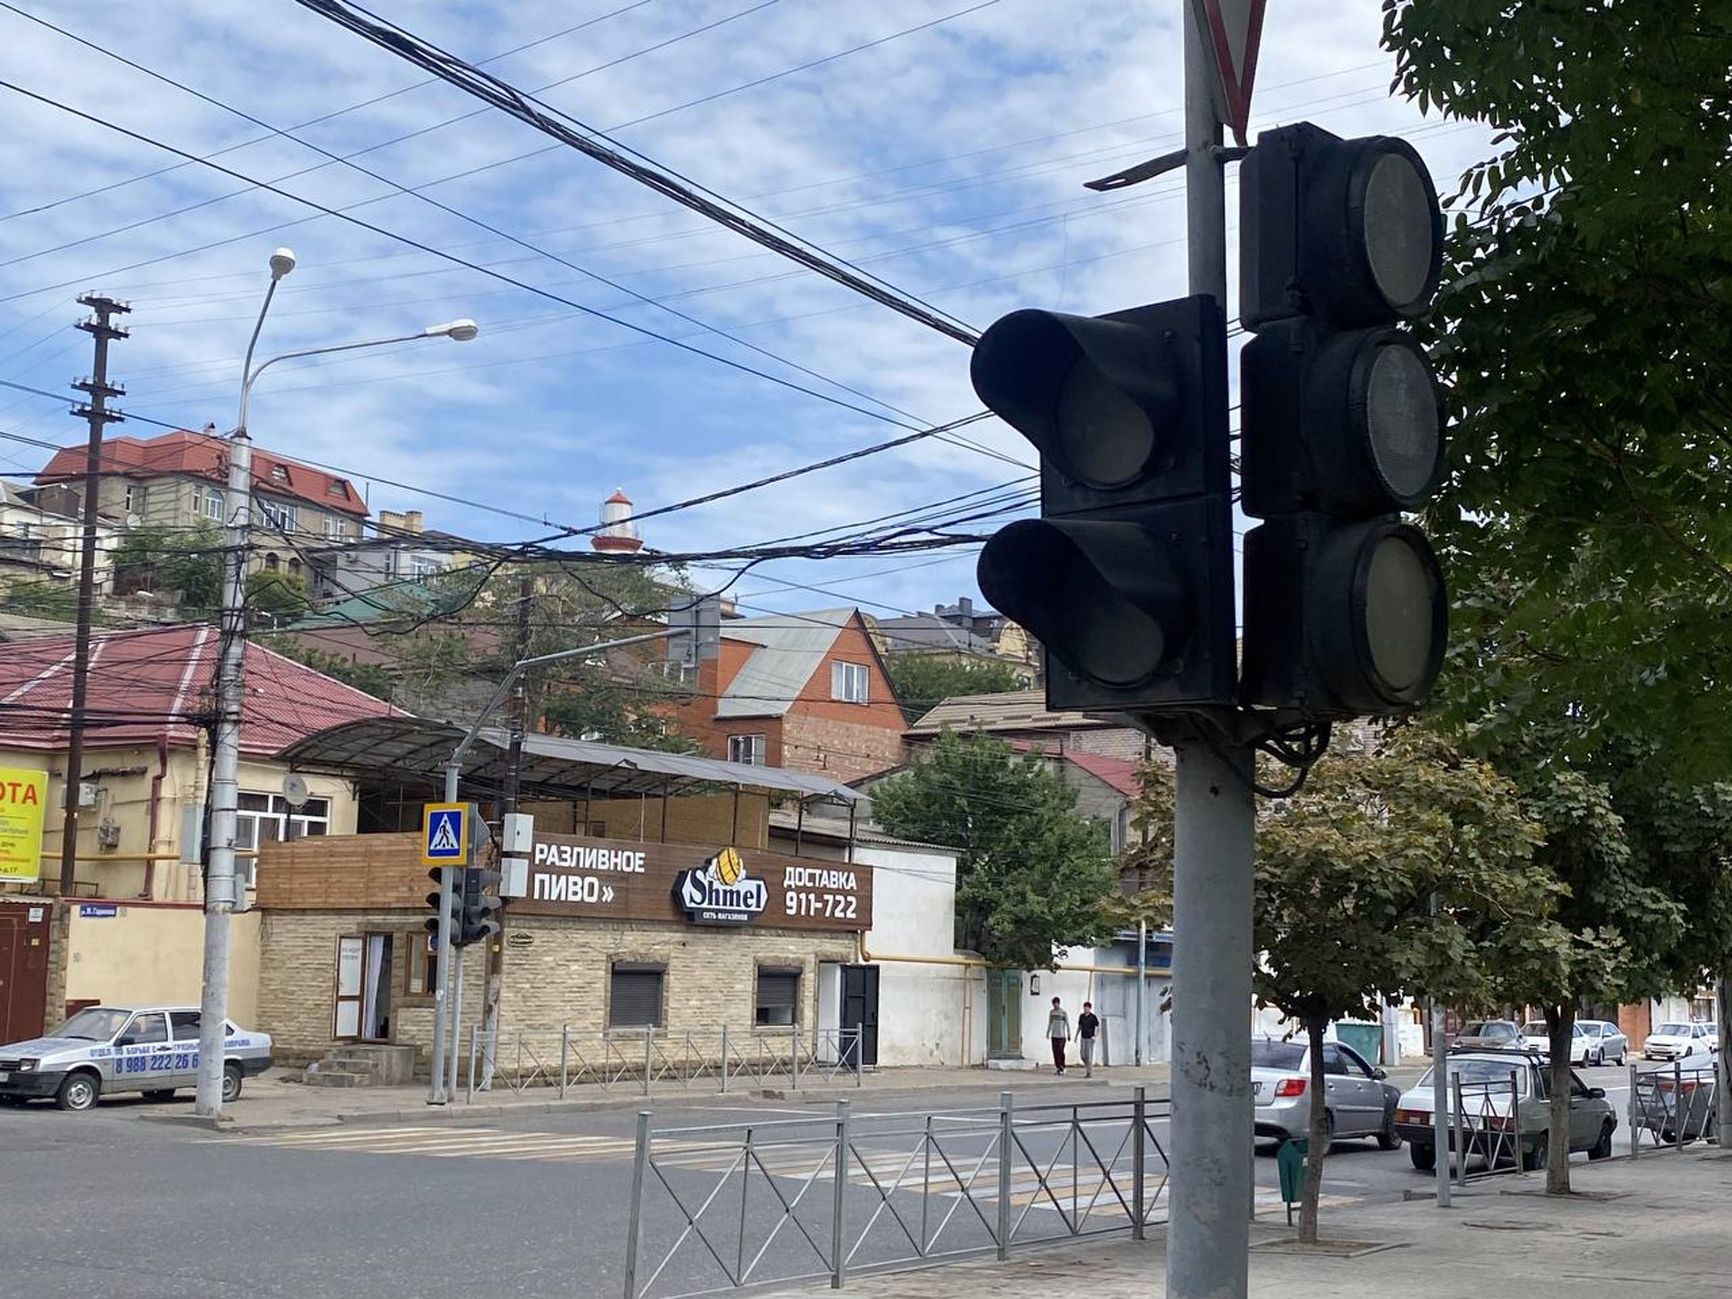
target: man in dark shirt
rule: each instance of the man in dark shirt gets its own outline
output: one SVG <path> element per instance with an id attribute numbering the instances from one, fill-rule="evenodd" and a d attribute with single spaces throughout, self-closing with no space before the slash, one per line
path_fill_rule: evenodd
<path id="1" fill-rule="evenodd" d="M 1086 1078 L 1092 1077 L 1092 1069 L 1096 1036 L 1100 1022 L 1092 1009 L 1092 1003 L 1085 1001 L 1077 1021 L 1076 1033 Z"/>

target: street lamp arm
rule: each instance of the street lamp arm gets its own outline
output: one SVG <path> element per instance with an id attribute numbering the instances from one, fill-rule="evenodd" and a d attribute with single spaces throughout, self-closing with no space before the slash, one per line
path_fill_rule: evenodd
<path id="1" fill-rule="evenodd" d="M 292 351 L 274 356 L 262 362 L 255 368 L 251 368 L 252 345 L 249 346 L 246 358 L 245 380 L 243 384 L 237 423 L 237 433 L 245 436 L 252 385 L 265 370 L 278 362 L 310 356 L 376 347 L 418 340 L 428 336 L 423 331 L 414 334 Z M 274 282 L 267 294 L 266 306 L 269 306 L 269 295 L 275 288 Z M 254 339 L 256 343 L 257 331 L 255 327 Z M 260 324 L 264 319 L 261 311 Z"/>

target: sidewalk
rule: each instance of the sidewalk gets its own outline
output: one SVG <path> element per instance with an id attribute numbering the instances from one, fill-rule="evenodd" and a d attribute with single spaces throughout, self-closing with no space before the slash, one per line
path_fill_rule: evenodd
<path id="1" fill-rule="evenodd" d="M 1323 1239 L 1385 1248 L 1349 1257 L 1323 1250 L 1300 1252 L 1279 1220 L 1254 1225 L 1249 1288 L 1252 1299 L 1330 1299 L 1375 1294 L 1378 1299 L 1423 1299 L 1467 1295 L 1480 1299 L 1570 1299 L 1627 1284 L 1662 1285 L 1666 1299 L 1721 1299 L 1732 1290 L 1732 1213 L 1732 1153 L 1659 1154 L 1572 1166 L 1573 1199 L 1552 1199 L 1537 1192 L 1537 1179 L 1498 1178 L 1458 1191 L 1451 1209 L 1439 1211 L 1429 1199 L 1324 1210 Z M 988 1260 L 866 1278 L 833 1292 L 865 1299 L 1000 1299 L 1007 1294 L 1039 1294 L 1045 1299 L 1096 1299 L 1109 1294 L 1151 1299 L 1164 1294 L 1164 1231 L 1140 1245 L 1125 1239 L 1027 1251 L 1004 1263 Z M 765 1299 L 815 1295 L 815 1289 L 777 1291 Z"/>
<path id="2" fill-rule="evenodd" d="M 473 1103 L 465 1103 L 461 1086 L 454 1102 L 440 1107 L 427 1104 L 427 1085 L 366 1088 L 326 1088 L 298 1082 L 299 1071 L 276 1070 L 246 1083 L 241 1099 L 225 1109 L 224 1130 L 243 1131 L 349 1123 L 462 1120 L 509 1114 L 654 1109 L 746 1104 L 767 1098 L 787 1103 L 829 1104 L 848 1099 L 877 1110 L 899 1109 L 898 1096 L 922 1092 L 969 1089 L 1016 1091 L 1021 1096 L 1047 1087 L 1126 1089 L 1139 1083 L 1164 1096 L 1169 1074 L 1166 1064 L 1098 1069 L 1094 1079 L 1085 1082 L 1079 1073 L 1057 1078 L 1048 1070 L 990 1070 L 982 1068 L 890 1068 L 867 1071 L 855 1087 L 851 1076 L 803 1078 L 797 1090 L 789 1078 L 775 1078 L 768 1087 L 748 1079 L 732 1080 L 725 1094 L 712 1079 L 697 1080 L 688 1089 L 671 1082 L 659 1083 L 648 1098 L 629 1080 L 605 1090 L 594 1085 L 570 1086 L 563 1101 L 556 1086 L 534 1086 L 519 1093 L 503 1086 L 493 1093 L 477 1093 Z M 131 1111 L 146 1119 L 195 1124 L 190 1105 L 139 1107 Z"/>

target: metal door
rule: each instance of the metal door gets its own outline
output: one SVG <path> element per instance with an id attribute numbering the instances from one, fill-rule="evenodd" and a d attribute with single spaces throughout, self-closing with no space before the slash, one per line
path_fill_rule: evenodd
<path id="1" fill-rule="evenodd" d="M 46 998 L 51 929 L 51 906 L 44 904 L 0 904 L 0 1043 L 23 1041 L 41 1036 L 46 1027 Z"/>
<path id="2" fill-rule="evenodd" d="M 880 971 L 878 965 L 845 965 L 842 969 L 841 1027 L 847 1047 L 846 1058 L 849 1064 L 861 1067 L 876 1066 L 878 1057 L 878 1035 Z M 854 1037 L 855 1029 L 861 1030 L 858 1041 Z M 857 1049 L 860 1053 L 857 1059 L 854 1053 Z"/>
<path id="3" fill-rule="evenodd" d="M 1017 1059 L 1022 1057 L 1021 1008 L 1022 987 L 1020 973 L 1009 970 L 989 970 L 987 974 L 988 1058 Z"/>

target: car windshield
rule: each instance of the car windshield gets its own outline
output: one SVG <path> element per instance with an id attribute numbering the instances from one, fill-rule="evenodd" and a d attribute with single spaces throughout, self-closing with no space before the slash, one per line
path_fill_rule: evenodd
<path id="1" fill-rule="evenodd" d="M 101 1007 L 90 1007 L 76 1013 L 52 1032 L 53 1037 L 101 1041 L 109 1041 L 131 1016 L 131 1010 Z"/>
<path id="2" fill-rule="evenodd" d="M 1542 1021 L 1533 1021 L 1524 1025 L 1522 1031 L 1525 1036 L 1536 1037 L 1547 1037 L 1549 1031 L 1546 1024 Z"/>
<path id="3" fill-rule="evenodd" d="M 1525 1094 L 1527 1089 L 1526 1078 L 1526 1069 L 1520 1066 L 1521 1057 L 1517 1056 L 1515 1062 L 1501 1060 L 1454 1059 L 1448 1063 L 1448 1076 L 1453 1079 L 1459 1077 L 1464 1084 L 1493 1083 L 1508 1083 L 1512 1073 L 1517 1073 L 1519 1089 Z M 1432 1085 L 1434 1070 L 1428 1070 L 1416 1086 L 1416 1090 L 1424 1090 Z"/>
<path id="4" fill-rule="evenodd" d="M 1305 1054 L 1305 1047 L 1299 1043 L 1255 1039 L 1252 1043 L 1251 1062 L 1253 1067 L 1288 1070 L 1301 1069 Z"/>
<path id="5" fill-rule="evenodd" d="M 1691 1032 L 1691 1026 L 1687 1024 L 1669 1023 L 1660 1026 L 1656 1032 L 1657 1036 L 1689 1037 Z"/>
<path id="6" fill-rule="evenodd" d="M 1471 1037 L 1480 1037 L 1496 1039 L 1514 1036 L 1516 1031 L 1513 1025 L 1503 1021 L 1472 1021 L 1463 1028 L 1462 1036 Z"/>

